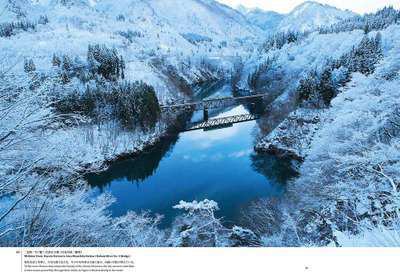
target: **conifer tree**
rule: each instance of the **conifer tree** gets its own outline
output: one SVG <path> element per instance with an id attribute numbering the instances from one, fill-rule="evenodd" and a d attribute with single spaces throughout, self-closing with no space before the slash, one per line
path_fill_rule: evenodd
<path id="1" fill-rule="evenodd" d="M 53 54 L 52 61 L 52 65 L 56 67 L 60 67 L 61 65 L 61 61 L 60 57 L 55 54 Z"/>
<path id="2" fill-rule="evenodd" d="M 24 70 L 26 73 L 30 73 L 36 71 L 36 66 L 33 61 L 32 59 L 25 59 L 24 64 Z"/>
<path id="3" fill-rule="evenodd" d="M 330 104 L 332 99 L 336 96 L 336 92 L 332 79 L 332 71 L 328 66 L 323 72 L 321 76 L 319 87 L 319 91 L 322 97 L 325 106 L 329 106 Z"/>

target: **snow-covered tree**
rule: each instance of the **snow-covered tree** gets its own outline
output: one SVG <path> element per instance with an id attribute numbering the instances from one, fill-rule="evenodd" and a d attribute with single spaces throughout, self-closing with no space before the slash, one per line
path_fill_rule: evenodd
<path id="1" fill-rule="evenodd" d="M 207 200 L 198 202 L 198 201 L 189 202 L 181 201 L 178 205 L 174 206 L 175 209 L 184 210 L 185 214 L 177 218 L 173 225 L 173 231 L 169 240 L 172 246 L 195 247 L 213 247 L 228 246 L 229 230 L 222 225 L 220 219 L 215 217 L 215 212 L 219 209 L 218 204 L 214 201 L 205 199 Z"/>
<path id="2" fill-rule="evenodd" d="M 89 45 L 88 49 L 87 58 L 89 69 L 92 73 L 100 75 L 106 79 L 111 81 L 115 81 L 120 78 L 124 78 L 124 73 L 125 63 L 122 57 L 118 53 L 116 49 L 112 49 L 108 48 L 104 45 L 100 45 Z"/>
<path id="3" fill-rule="evenodd" d="M 382 30 L 393 24 L 396 24 L 400 22 L 400 12 L 392 7 L 386 7 L 381 10 L 377 11 L 376 13 L 372 13 L 343 20 L 331 26 L 325 27 L 320 28 L 320 33 L 324 34 L 331 33 L 347 32 L 359 29 L 364 31 L 365 35 L 374 30 Z"/>
<path id="4" fill-rule="evenodd" d="M 322 96 L 323 101 L 325 105 L 325 106 L 329 106 L 331 102 L 332 99 L 336 96 L 337 92 L 337 91 L 333 83 L 332 77 L 332 73 L 330 68 L 326 68 L 323 72 L 320 79 L 320 82 L 318 90 Z"/>

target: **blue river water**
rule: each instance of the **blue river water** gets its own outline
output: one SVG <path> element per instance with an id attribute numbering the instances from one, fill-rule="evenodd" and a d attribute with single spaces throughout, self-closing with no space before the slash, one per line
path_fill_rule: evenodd
<path id="1" fill-rule="evenodd" d="M 165 139 L 151 150 L 135 159 L 126 160 L 115 163 L 105 172 L 88 176 L 88 180 L 96 194 L 109 191 L 117 200 L 109 209 L 113 216 L 120 216 L 125 214 L 129 211 L 150 211 L 164 216 L 161 227 L 168 227 L 174 219 L 180 212 L 172 208 L 181 200 L 190 201 L 196 200 L 211 199 L 217 201 L 221 210 L 216 213 L 226 224 L 238 224 L 241 211 L 253 201 L 262 198 L 282 196 L 285 190 L 285 183 L 295 175 L 290 167 L 290 163 L 276 158 L 270 155 L 258 154 L 253 149 L 258 126 L 255 120 L 250 122 L 237 124 L 231 127 L 209 131 L 194 131 L 181 133 L 177 136 Z M 220 117 L 248 113 L 242 105 L 219 113 L 214 113 L 213 117 Z M 195 113 L 193 119 L 199 118 Z"/>

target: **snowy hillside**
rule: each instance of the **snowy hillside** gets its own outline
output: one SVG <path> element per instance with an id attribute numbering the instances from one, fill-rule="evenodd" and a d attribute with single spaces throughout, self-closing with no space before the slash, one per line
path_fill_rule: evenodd
<path id="1" fill-rule="evenodd" d="M 301 227 L 314 228 L 306 233 L 303 242 L 310 242 L 310 236 L 318 236 L 320 244 L 329 244 L 345 246 L 350 243 L 354 246 L 384 246 L 398 246 L 397 242 L 388 238 L 398 231 L 398 220 L 392 221 L 387 213 L 398 211 L 399 153 L 399 105 L 396 94 L 393 90 L 399 88 L 399 42 L 400 30 L 394 15 L 400 16 L 393 8 L 377 12 L 375 21 L 368 20 L 368 24 L 376 30 L 365 34 L 363 25 L 357 25 L 357 21 L 343 24 L 334 32 L 327 34 L 319 34 L 315 32 L 295 43 L 286 44 L 278 50 L 272 49 L 263 54 L 273 59 L 256 57 L 255 61 L 265 61 L 258 69 L 267 69 L 268 74 L 257 76 L 265 80 L 284 80 L 286 93 L 277 98 L 273 107 L 280 108 L 290 107 L 290 101 L 294 96 L 290 87 L 294 86 L 299 93 L 304 85 L 308 94 L 313 91 L 312 87 L 316 86 L 318 94 L 322 94 L 326 91 L 324 81 L 328 76 L 329 84 L 337 87 L 329 106 L 307 106 L 295 104 L 292 108 L 298 108 L 276 127 L 272 122 L 266 121 L 265 138 L 259 143 L 261 149 L 265 148 L 269 152 L 286 157 L 301 159 L 298 178 L 288 187 L 289 197 L 298 196 L 298 204 L 292 212 L 299 211 Z M 279 246 L 282 246 L 282 236 L 286 235 L 285 226 L 281 226 L 279 234 Z M 293 246 L 293 236 L 285 236 L 288 246 Z M 266 244 L 274 244 L 274 237 L 268 236 L 265 239 Z M 271 82 L 265 82 L 266 92 L 273 88 Z M 370 235 L 381 234 L 379 244 Z M 355 27 L 348 33 L 347 24 Z M 354 237 L 358 232 L 362 231 L 362 236 Z M 266 203 L 256 207 L 269 207 Z M 380 225 L 376 230 L 372 223 Z M 314 213 L 323 213 L 319 218 Z M 367 69 L 358 66 L 366 64 Z M 294 82 L 300 78 L 300 84 Z M 338 81 L 344 78 L 343 83 Z"/>
<path id="2" fill-rule="evenodd" d="M 279 25 L 278 28 L 281 31 L 287 31 L 291 30 L 302 31 L 306 31 L 313 30 L 321 26 L 334 24 L 343 19 L 346 19 L 355 16 L 356 14 L 350 11 L 344 11 L 328 5 L 324 5 L 316 2 L 308 1 L 295 8 L 292 12 L 287 15 Z"/>
<path id="3" fill-rule="evenodd" d="M 21 57 L 32 59 L 39 70 L 48 72 L 52 54 L 56 53 L 85 58 L 88 44 L 104 44 L 118 49 L 127 61 L 127 77 L 131 80 L 145 80 L 156 88 L 157 94 L 164 99 L 171 93 L 176 94 L 176 89 L 165 81 L 160 66 L 153 68 L 154 60 L 162 61 L 163 66 L 172 65 L 188 83 L 194 83 L 199 76 L 200 64 L 207 58 L 218 59 L 218 67 L 230 69 L 230 57 L 241 55 L 252 48 L 252 42 L 260 37 L 261 31 L 249 23 L 244 16 L 235 10 L 211 0 L 190 0 L 186 1 L 174 0 L 123 0 L 119 1 L 105 0 L 100 1 L 82 0 L 8 0 L 3 3 L 1 22 L 27 21 L 35 25 L 42 17 L 49 20 L 44 24 L 37 24 L 32 32 L 18 32 L 11 37 L 0 38 L 2 51 L 17 60 Z M 183 62 L 187 66 L 185 70 L 178 66 Z M 35 49 L 31 48 L 32 42 L 35 42 Z M 17 67 L 21 70 L 23 65 L 19 63 Z M 15 46 L 20 50 L 15 52 Z"/>
<path id="4" fill-rule="evenodd" d="M 133 20 L 142 20 L 146 19 L 146 23 L 151 23 L 162 27 L 167 26 L 171 29 L 182 34 L 187 34 L 192 33 L 209 37 L 214 40 L 229 40 L 240 39 L 257 35 L 257 30 L 251 26 L 241 14 L 236 11 L 214 1 L 204 0 L 191 0 L 187 1 L 171 0 L 160 1 L 150 0 L 123 0 L 118 2 L 110 0 L 102 0 L 94 7 L 108 15 L 123 15 Z M 151 27 L 146 25 L 147 29 Z"/>

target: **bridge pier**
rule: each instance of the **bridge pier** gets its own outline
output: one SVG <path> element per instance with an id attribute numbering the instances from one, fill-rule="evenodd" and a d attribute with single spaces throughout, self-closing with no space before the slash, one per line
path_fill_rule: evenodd
<path id="1" fill-rule="evenodd" d="M 207 107 L 204 107 L 203 112 L 203 121 L 207 122 L 209 119 L 209 112 Z"/>
<path id="2" fill-rule="evenodd" d="M 256 108 L 256 104 L 253 102 L 252 101 L 249 105 L 250 112 L 253 113 Z"/>

